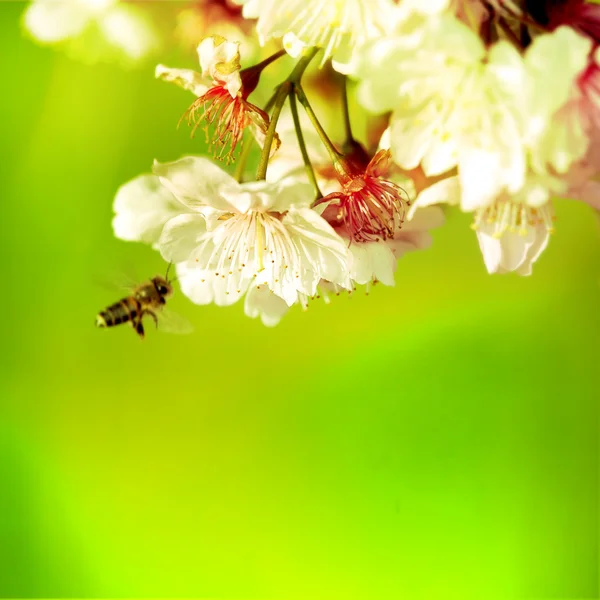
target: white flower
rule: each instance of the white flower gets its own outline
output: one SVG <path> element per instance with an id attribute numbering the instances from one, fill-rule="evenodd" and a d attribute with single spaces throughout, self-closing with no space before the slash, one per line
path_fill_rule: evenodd
<path id="1" fill-rule="evenodd" d="M 501 195 L 494 203 L 475 211 L 473 227 L 476 231 L 485 264 L 489 273 L 515 272 L 521 275 L 530 275 L 534 263 L 548 244 L 550 234 L 554 231 L 554 211 L 549 198 L 550 192 L 548 186 L 553 183 L 542 180 L 531 173 L 526 183 L 516 196 Z M 421 208 L 441 203 L 460 204 L 460 183 L 458 177 L 451 177 L 438 182 L 421 192 L 412 209 Z M 556 192 L 562 185 L 561 181 L 555 180 Z"/>
<path id="2" fill-rule="evenodd" d="M 264 285 L 251 287 L 248 291 L 245 298 L 244 308 L 245 314 L 251 318 L 255 318 L 259 317 L 264 325 L 270 327 L 277 325 L 289 309 L 288 304 L 281 298 L 275 294 Z"/>
<path id="3" fill-rule="evenodd" d="M 156 77 L 176 84 L 192 92 L 197 96 L 201 96 L 210 88 L 216 85 L 223 87 L 234 99 L 239 93 L 242 87 L 242 81 L 240 75 L 241 64 L 240 66 L 239 42 L 231 42 L 219 36 L 209 36 L 201 41 L 197 48 L 197 52 L 201 69 L 201 73 L 188 69 L 172 69 L 162 65 L 157 65 L 155 73 Z"/>
<path id="4" fill-rule="evenodd" d="M 113 221 L 113 229 L 116 237 L 123 240 L 147 243 L 157 248 L 165 223 L 185 212 L 191 213 L 160 181 L 156 175 L 141 175 L 121 186 L 117 192 L 113 207 L 115 214 Z M 239 298 L 226 294 L 225 284 L 222 279 L 211 276 L 196 266 L 191 267 L 185 263 L 175 265 L 182 292 L 196 304 L 205 304 L 214 303 L 221 306 L 231 304 Z"/>
<path id="5" fill-rule="evenodd" d="M 145 14 L 136 6 L 115 0 L 33 0 L 23 15 L 23 23 L 27 32 L 41 44 L 62 44 L 70 54 L 87 61 L 118 59 L 124 61 L 137 61 L 155 51 L 159 43 L 157 33 Z"/>
<path id="6" fill-rule="evenodd" d="M 158 241 L 164 225 L 170 219 L 180 214 L 185 208 L 166 187 L 161 184 L 159 178 L 154 175 L 141 175 L 121 186 L 117 192 L 113 207 L 115 214 L 113 221 L 113 228 L 116 237 L 128 241 L 137 241 L 155 245 Z"/>
<path id="7" fill-rule="evenodd" d="M 213 272 L 185 261 L 176 264 L 176 268 L 177 278 L 179 282 L 182 293 L 194 303 L 200 305 L 205 305 L 213 303 L 219 306 L 226 306 L 236 303 L 240 298 L 240 294 L 228 294 L 228 282 L 224 279 L 220 277 L 215 277 Z"/>
<path id="8" fill-rule="evenodd" d="M 275 183 L 260 181 L 240 184 L 207 159 L 188 157 L 175 162 L 155 165 L 154 172 L 186 208 L 165 224 L 158 245 L 164 259 L 175 262 L 185 262 L 223 280 L 226 295 L 241 295 L 251 286 L 265 285 L 290 306 L 296 302 L 299 294 L 314 295 L 318 282 L 323 278 L 345 287 L 349 286 L 346 248 L 343 241 L 323 219 L 308 207 L 311 201 L 311 188 L 291 177 Z"/>
<path id="9" fill-rule="evenodd" d="M 551 34 L 538 36 L 529 47 L 525 56 L 525 64 L 527 72 L 526 87 L 522 92 L 523 100 L 521 105 L 525 144 L 528 150 L 529 167 L 538 174 L 555 173 L 565 174 L 574 163 L 582 159 L 587 151 L 589 143 L 587 121 L 591 116 L 590 103 L 585 95 L 585 86 L 578 84 L 578 80 L 586 70 L 592 42 L 569 27 L 560 27 Z"/>
<path id="10" fill-rule="evenodd" d="M 248 95 L 252 92 L 257 81 L 250 74 L 250 85 L 245 85 L 241 73 L 239 42 L 230 42 L 219 36 L 211 36 L 203 40 L 197 48 L 202 73 L 186 69 L 174 69 L 161 65 L 157 66 L 155 72 L 156 77 L 176 84 L 191 92 L 197 97 L 186 113 L 189 125 L 193 125 L 193 133 L 203 121 L 206 125 L 215 123 L 215 133 L 209 140 L 215 151 L 215 158 L 233 160 L 234 151 L 241 142 L 246 129 L 250 128 L 258 143 L 262 146 L 268 129 L 269 117 L 263 110 L 247 101 Z M 279 139 L 276 135 L 270 152 L 275 152 L 279 146 Z"/>
<path id="11" fill-rule="evenodd" d="M 400 21 L 394 34 L 368 44 L 355 73 L 360 79 L 359 98 L 366 107 L 375 111 L 393 110 L 391 121 L 391 148 L 394 159 L 402 168 L 411 169 L 421 165 L 427 176 L 436 176 L 457 167 L 461 190 L 461 206 L 465 211 L 488 205 L 502 193 L 517 193 L 525 183 L 529 154 L 536 147 L 556 112 L 567 100 L 580 67 L 585 64 L 589 43 L 572 31 L 561 30 L 538 37 L 528 50 L 524 59 L 508 41 L 499 41 L 488 50 L 475 32 L 448 13 L 426 18 L 415 13 Z M 548 61 L 561 54 L 555 65 Z"/>
<path id="12" fill-rule="evenodd" d="M 246 18 L 258 18 L 257 29 L 261 46 L 272 38 L 284 38 L 284 47 L 293 56 L 298 56 L 305 47 L 319 47 L 324 49 L 323 63 L 329 58 L 333 58 L 334 69 L 345 73 L 357 48 L 367 40 L 376 38 L 381 35 L 387 26 L 394 7 L 394 2 L 389 0 L 233 0 L 238 4 L 244 5 L 243 13 Z"/>

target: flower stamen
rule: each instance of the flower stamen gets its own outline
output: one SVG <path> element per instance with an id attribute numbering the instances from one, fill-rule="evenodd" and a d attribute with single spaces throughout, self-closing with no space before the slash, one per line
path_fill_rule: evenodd
<path id="1" fill-rule="evenodd" d="M 270 118 L 264 111 L 245 100 L 241 94 L 233 98 L 225 86 L 218 85 L 211 88 L 204 94 L 196 99 L 182 117 L 182 119 L 187 118 L 188 123 L 192 128 L 192 137 L 201 124 L 205 123 L 206 140 L 215 157 L 220 160 L 225 160 L 228 165 L 234 160 L 234 152 L 242 140 L 245 130 L 249 127 L 258 123 L 268 124 Z M 209 126 L 215 124 L 215 131 L 212 138 L 209 134 Z"/>
<path id="2" fill-rule="evenodd" d="M 337 217 L 339 221 L 343 222 L 351 240 L 358 242 L 371 242 L 380 239 L 384 240 L 393 238 L 396 231 L 401 228 L 406 216 L 406 207 L 411 204 L 405 197 L 402 189 L 394 183 L 365 174 L 364 176 L 353 179 L 345 185 L 343 191 L 330 194 L 318 202 L 331 201 L 338 206 Z"/>
<path id="3" fill-rule="evenodd" d="M 474 221 L 471 227 L 476 231 L 480 230 L 485 226 L 491 226 L 491 235 L 498 240 L 506 233 L 517 233 L 521 236 L 527 236 L 530 230 L 541 225 L 550 233 L 554 233 L 554 214 L 550 203 L 536 208 L 506 199 L 502 199 L 484 208 L 476 210 L 474 214 Z"/>

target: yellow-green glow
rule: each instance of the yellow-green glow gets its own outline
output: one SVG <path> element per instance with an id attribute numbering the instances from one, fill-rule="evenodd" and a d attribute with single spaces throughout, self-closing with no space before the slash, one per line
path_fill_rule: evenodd
<path id="1" fill-rule="evenodd" d="M 111 65 L 86 66 L 21 38 L 18 25 L 23 3 L 0 2 L 0 39 L 3 83 L 0 142 L 4 289 L 0 373 L 0 598 L 107 597 L 456 600 L 598 597 L 598 348 L 600 328 L 600 238 L 597 218 L 583 203 L 557 203 L 556 233 L 530 278 L 486 275 L 468 216 L 450 211 L 447 226 L 435 232 L 434 247 L 401 260 L 395 289 L 378 286 L 368 295 L 334 298 L 329 306 L 315 300 L 306 313 L 294 308 L 274 330 L 244 316 L 242 304 L 227 308 L 195 306 L 176 293 L 170 304 L 193 323 L 197 332 L 189 336 L 163 336 L 150 327 L 143 343 L 127 326 L 101 330 L 93 326 L 96 314 L 119 296 L 96 284 L 112 272 L 134 269 L 139 279 L 165 272 L 165 264 L 150 247 L 115 240 L 111 231 L 112 202 L 117 186 L 161 162 L 205 151 L 201 141 L 175 125 L 190 101 L 183 91 L 153 79 L 153 65 L 127 71 Z M 195 56 L 172 53 L 163 62 L 194 67 Z"/>

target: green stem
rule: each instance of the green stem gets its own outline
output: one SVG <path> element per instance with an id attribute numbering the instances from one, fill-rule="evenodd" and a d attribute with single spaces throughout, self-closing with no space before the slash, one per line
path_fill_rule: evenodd
<path id="1" fill-rule="evenodd" d="M 351 178 L 346 162 L 344 159 L 344 155 L 337 150 L 320 123 L 309 102 L 304 91 L 300 85 L 296 84 L 294 88 L 295 93 L 299 101 L 303 106 L 314 128 L 330 156 L 333 163 L 334 167 L 339 174 L 346 177 Z"/>
<path id="2" fill-rule="evenodd" d="M 309 64 L 319 51 L 319 48 L 314 47 L 306 50 L 305 52 L 296 65 L 287 79 L 290 83 L 299 83 L 305 71 Z"/>
<path id="3" fill-rule="evenodd" d="M 237 181 L 241 183 L 243 179 L 245 166 L 249 157 L 253 146 L 253 142 L 257 140 L 255 138 L 251 133 L 247 133 L 241 153 L 238 159 L 234 176 Z M 264 110 L 268 114 L 272 108 L 277 97 L 277 92 L 275 92 L 269 99 L 265 105 Z"/>
<path id="4" fill-rule="evenodd" d="M 294 83 L 298 83 L 309 64 L 319 50 L 318 48 L 309 48 L 299 60 L 288 77 L 276 90 L 273 105 L 273 112 L 270 118 L 270 122 L 261 155 L 256 177 L 257 180 L 265 180 L 271 148 L 275 137 L 277 124 L 284 104 L 286 99 L 292 90 Z"/>
<path id="5" fill-rule="evenodd" d="M 342 107 L 343 119 L 345 135 L 345 146 L 351 148 L 355 145 L 355 141 L 352 132 L 349 110 L 348 93 L 348 78 L 344 76 L 342 86 Z"/>
<path id="6" fill-rule="evenodd" d="M 276 129 L 280 114 L 286 99 L 290 92 L 291 85 L 287 80 L 278 87 L 274 102 L 274 106 L 264 143 L 256 176 L 256 180 L 265 180 L 271 148 L 276 135 Z"/>
<path id="7" fill-rule="evenodd" d="M 320 190 L 310 158 L 308 154 L 299 118 L 295 94 L 291 93 L 289 97 L 291 110 L 298 142 L 308 177 L 315 191 L 316 196 L 315 200 L 321 198 L 323 195 Z"/>
<path id="8" fill-rule="evenodd" d="M 240 183 L 242 182 L 244 174 L 245 167 L 251 152 L 253 145 L 254 136 L 250 133 L 246 133 L 245 139 L 243 143 L 242 150 L 239 156 L 234 175 L 235 179 Z"/>

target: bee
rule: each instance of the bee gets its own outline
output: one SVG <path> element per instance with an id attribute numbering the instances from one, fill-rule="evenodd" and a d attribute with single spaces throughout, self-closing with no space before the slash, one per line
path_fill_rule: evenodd
<path id="1" fill-rule="evenodd" d="M 98 314 L 96 318 L 96 326 L 102 328 L 110 327 L 129 322 L 142 340 L 145 334 L 143 323 L 143 318 L 147 315 L 152 318 L 157 328 L 159 328 L 159 314 L 160 316 L 160 329 L 174 333 L 188 333 L 192 330 L 190 325 L 174 315 L 174 313 L 165 311 L 166 299 L 173 294 L 172 282 L 168 280 L 169 265 L 165 277 L 157 275 L 146 282 L 133 288 L 132 294 L 109 306 Z"/>

